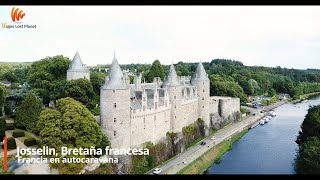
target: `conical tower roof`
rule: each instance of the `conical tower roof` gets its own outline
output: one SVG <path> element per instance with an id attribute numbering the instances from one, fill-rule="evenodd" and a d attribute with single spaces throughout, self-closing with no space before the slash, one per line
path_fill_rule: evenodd
<path id="1" fill-rule="evenodd" d="M 119 64 L 115 56 L 115 54 L 111 65 L 110 66 L 108 73 L 108 80 L 104 86 L 103 85 L 103 89 L 126 89 L 128 88 L 126 84 L 125 83 L 123 73 Z"/>
<path id="2" fill-rule="evenodd" d="M 180 84 L 177 74 L 173 65 L 174 64 L 171 64 L 168 75 L 166 78 L 166 79 L 163 85 L 168 86 L 179 86 Z"/>
<path id="3" fill-rule="evenodd" d="M 86 72 L 88 72 L 89 71 L 85 65 L 83 64 L 79 54 L 78 51 L 77 51 L 69 67 L 68 71 Z"/>
<path id="4" fill-rule="evenodd" d="M 192 79 L 193 81 L 198 80 L 200 81 L 209 80 L 209 79 L 202 63 L 200 62 L 202 61 L 200 61 L 194 74 L 193 75 Z"/>

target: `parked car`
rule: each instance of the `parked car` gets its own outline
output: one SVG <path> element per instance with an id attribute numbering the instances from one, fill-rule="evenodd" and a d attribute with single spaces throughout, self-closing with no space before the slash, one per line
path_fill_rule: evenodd
<path id="1" fill-rule="evenodd" d="M 187 164 L 187 161 L 183 161 L 183 164 Z"/>
<path id="2" fill-rule="evenodd" d="M 206 145 L 206 141 L 205 143 L 204 141 L 199 144 L 201 145 Z"/>
<path id="3" fill-rule="evenodd" d="M 209 139 L 214 140 L 215 140 L 215 136 L 213 136 Z"/>
<path id="4" fill-rule="evenodd" d="M 155 168 L 153 172 L 153 174 L 158 174 L 162 172 L 162 169 L 160 168 Z"/>

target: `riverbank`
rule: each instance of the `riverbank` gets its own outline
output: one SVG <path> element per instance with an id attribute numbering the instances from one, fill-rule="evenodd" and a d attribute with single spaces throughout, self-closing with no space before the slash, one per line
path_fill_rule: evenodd
<path id="1" fill-rule="evenodd" d="M 313 92 L 315 93 L 311 93 L 300 95 L 300 98 L 295 100 L 292 100 L 292 103 L 298 103 L 309 98 L 313 96 L 318 95 L 320 94 L 320 92 Z"/>
<path id="2" fill-rule="evenodd" d="M 201 174 L 205 172 L 213 163 L 218 163 L 223 155 L 227 152 L 232 149 L 232 145 L 237 141 L 245 134 L 249 131 L 246 129 L 233 136 L 230 140 L 226 140 L 209 149 L 209 150 L 199 157 L 194 161 L 187 166 L 181 170 L 176 174 Z"/>

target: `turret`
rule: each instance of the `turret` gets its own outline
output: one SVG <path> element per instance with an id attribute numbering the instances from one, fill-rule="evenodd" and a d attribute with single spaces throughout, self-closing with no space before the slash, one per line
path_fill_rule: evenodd
<path id="1" fill-rule="evenodd" d="M 67 71 L 67 80 L 74 80 L 78 79 L 83 78 L 90 80 L 90 72 L 87 68 L 82 62 L 79 54 L 78 51 L 77 51 L 70 65 L 69 64 L 69 69 Z"/>
<path id="2" fill-rule="evenodd" d="M 181 132 L 182 130 L 181 123 L 179 123 L 183 121 L 183 119 L 180 115 L 179 117 L 181 110 L 181 104 L 183 96 L 182 95 L 182 85 L 181 85 L 174 67 L 173 64 L 171 64 L 168 75 L 166 78 L 165 82 L 163 84 L 164 87 L 168 89 L 169 98 L 171 102 L 171 131 L 176 133 L 177 132 Z"/>
<path id="3" fill-rule="evenodd" d="M 112 148 L 130 148 L 130 90 L 128 84 L 126 83 L 124 75 L 116 58 L 114 54 L 114 57 L 109 69 L 105 84 L 101 87 L 100 92 L 100 106 L 101 126 L 104 132 L 110 140 Z"/>
<path id="4" fill-rule="evenodd" d="M 142 76 L 141 73 L 139 75 L 135 75 L 134 78 L 134 84 L 136 89 L 141 89 Z"/>
<path id="5" fill-rule="evenodd" d="M 206 126 L 206 135 L 210 134 L 209 133 L 209 129 L 211 125 L 210 120 L 209 112 L 210 88 L 210 81 L 206 72 L 201 62 L 200 61 L 195 72 L 191 80 L 192 85 L 196 86 L 196 88 L 195 92 L 196 92 L 199 99 L 198 102 L 199 114 L 199 118 L 201 118 L 204 122 Z"/>

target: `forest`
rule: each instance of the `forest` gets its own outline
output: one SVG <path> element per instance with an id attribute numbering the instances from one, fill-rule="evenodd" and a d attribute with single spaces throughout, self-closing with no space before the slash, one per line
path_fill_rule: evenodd
<path id="1" fill-rule="evenodd" d="M 86 79 L 81 79 L 66 81 L 66 73 L 71 62 L 70 58 L 60 55 L 51 57 L 47 57 L 30 63 L 0 63 L 0 99 L 0 139 L 4 137 L 5 131 L 12 131 L 12 135 L 17 138 L 25 138 L 23 143 L 29 146 L 36 145 L 59 149 L 63 146 L 78 147 L 90 147 L 103 148 L 111 144 L 104 134 L 100 126 L 96 124 L 95 116 L 100 115 L 100 88 L 105 82 L 109 64 L 90 67 L 90 81 Z M 320 70 L 314 69 L 300 70 L 277 67 L 247 66 L 239 61 L 224 59 L 214 59 L 209 62 L 202 62 L 210 80 L 210 95 L 239 97 L 242 103 L 248 102 L 252 96 L 267 95 L 273 97 L 278 93 L 286 93 L 296 100 L 303 94 L 315 92 L 320 92 Z M 142 73 L 143 82 L 152 82 L 155 77 L 160 77 L 163 82 L 171 65 L 164 65 L 158 60 L 154 60 L 152 64 L 121 64 L 122 69 L 127 71 L 132 84 L 135 75 Z M 181 61 L 174 65 L 178 76 L 192 76 L 199 62 L 189 63 Z M 65 174 L 79 173 L 84 164 L 51 164 L 51 167 L 59 169 L 60 173 Z M 10 138 L 13 144 L 11 148 L 15 148 L 14 138 Z M 140 172 L 141 168 L 132 171 Z M 47 108 L 52 106 L 56 108 Z"/>

